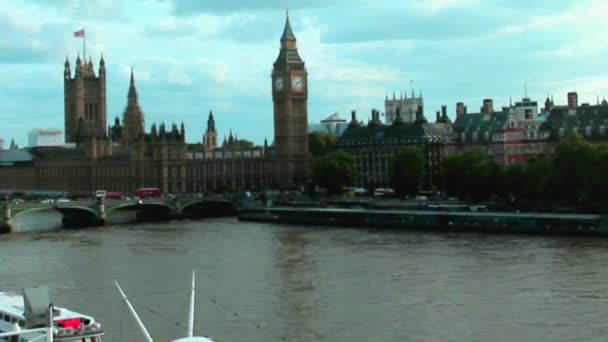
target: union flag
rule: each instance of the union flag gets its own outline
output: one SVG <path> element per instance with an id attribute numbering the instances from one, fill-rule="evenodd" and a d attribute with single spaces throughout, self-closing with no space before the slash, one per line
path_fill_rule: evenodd
<path id="1" fill-rule="evenodd" d="M 76 31 L 73 33 L 74 37 L 84 38 L 85 34 L 85 30 L 83 29 Z"/>

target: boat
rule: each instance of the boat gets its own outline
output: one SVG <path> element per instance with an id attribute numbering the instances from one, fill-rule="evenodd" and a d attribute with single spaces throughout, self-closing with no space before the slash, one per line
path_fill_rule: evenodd
<path id="1" fill-rule="evenodd" d="M 43 286 L 34 288 L 27 288 L 20 291 L 0 291 L 0 341 L 17 341 L 21 342 L 48 341 L 62 341 L 101 342 L 104 334 L 101 325 L 92 317 L 63 307 L 55 306 L 50 302 L 47 288 Z"/>
<path id="2" fill-rule="evenodd" d="M 204 336 L 194 336 L 194 326 L 195 304 L 195 272 L 193 269 L 192 276 L 192 281 L 189 312 L 188 319 L 187 335 L 188 336 L 170 340 L 170 342 L 215 342 L 211 339 Z M 115 284 L 130 312 L 136 322 L 146 341 L 147 342 L 154 342 L 147 328 L 140 318 L 136 311 L 116 280 Z"/>

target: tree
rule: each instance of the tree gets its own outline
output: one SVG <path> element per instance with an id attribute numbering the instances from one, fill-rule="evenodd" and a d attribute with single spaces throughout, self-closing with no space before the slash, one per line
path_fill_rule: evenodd
<path id="1" fill-rule="evenodd" d="M 354 160 L 351 155 L 343 151 L 336 151 L 314 159 L 312 166 L 312 177 L 315 184 L 327 190 L 328 194 L 333 195 L 341 194 L 345 186 L 354 184 L 355 174 Z"/>
<path id="2" fill-rule="evenodd" d="M 239 148 L 244 149 L 250 149 L 254 147 L 254 143 L 251 141 L 244 139 L 239 139 L 237 142 Z"/>
<path id="3" fill-rule="evenodd" d="M 389 177 L 394 190 L 398 196 L 403 196 L 407 194 L 416 194 L 418 191 L 422 182 L 424 174 L 424 157 L 420 148 L 414 147 L 403 147 L 395 154 L 391 162 L 389 173 Z"/>
<path id="4" fill-rule="evenodd" d="M 450 156 L 444 159 L 442 166 L 442 177 L 445 189 L 448 193 L 459 197 L 477 200 L 485 199 L 502 193 L 501 171 L 497 164 L 482 150 L 476 149 L 477 150 L 468 151 L 460 155 Z"/>
<path id="5" fill-rule="evenodd" d="M 337 142 L 335 137 L 330 134 L 322 132 L 313 132 L 308 134 L 308 139 L 309 149 L 313 156 L 322 156 L 328 153 L 335 151 Z"/>

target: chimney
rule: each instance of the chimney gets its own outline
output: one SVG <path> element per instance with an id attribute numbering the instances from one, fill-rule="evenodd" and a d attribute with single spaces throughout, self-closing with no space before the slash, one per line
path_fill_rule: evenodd
<path id="1" fill-rule="evenodd" d="M 356 112 L 357 111 L 353 110 L 351 112 L 351 122 L 356 122 Z"/>
<path id="2" fill-rule="evenodd" d="M 447 117 L 447 107 L 446 105 L 442 105 L 441 110 L 442 108 L 442 117 L 445 118 Z"/>
<path id="3" fill-rule="evenodd" d="M 578 107 L 578 97 L 577 92 L 569 92 L 567 95 L 568 103 L 568 107 L 570 108 L 574 108 Z"/>
<path id="4" fill-rule="evenodd" d="M 439 123 L 441 120 L 440 115 L 440 111 L 436 111 L 436 123 Z"/>
<path id="5" fill-rule="evenodd" d="M 493 100 L 491 99 L 484 99 L 483 102 L 482 113 L 489 114 L 494 112 L 493 105 Z"/>
<path id="6" fill-rule="evenodd" d="M 466 114 L 466 112 L 465 107 L 463 102 L 458 102 L 456 105 L 456 112 L 457 116 L 461 116 L 465 114 Z"/>

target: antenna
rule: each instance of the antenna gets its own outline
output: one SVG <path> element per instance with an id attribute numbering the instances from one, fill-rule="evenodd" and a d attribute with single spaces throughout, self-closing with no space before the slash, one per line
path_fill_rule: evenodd
<path id="1" fill-rule="evenodd" d="M 119 285 L 117 281 L 114 281 L 116 286 L 128 307 L 130 311 L 137 323 L 139 327 L 144 335 L 147 342 L 154 342 L 149 333 L 147 329 L 139 317 L 137 313 L 124 293 Z"/>
<path id="2" fill-rule="evenodd" d="M 194 323 L 194 316 L 195 294 L 195 270 L 193 270 L 192 273 L 192 284 L 191 291 L 190 304 L 189 313 L 188 328 L 187 337 L 193 337 Z"/>
<path id="3" fill-rule="evenodd" d="M 528 94 L 527 83 L 525 83 L 525 98 L 528 98 Z"/>

